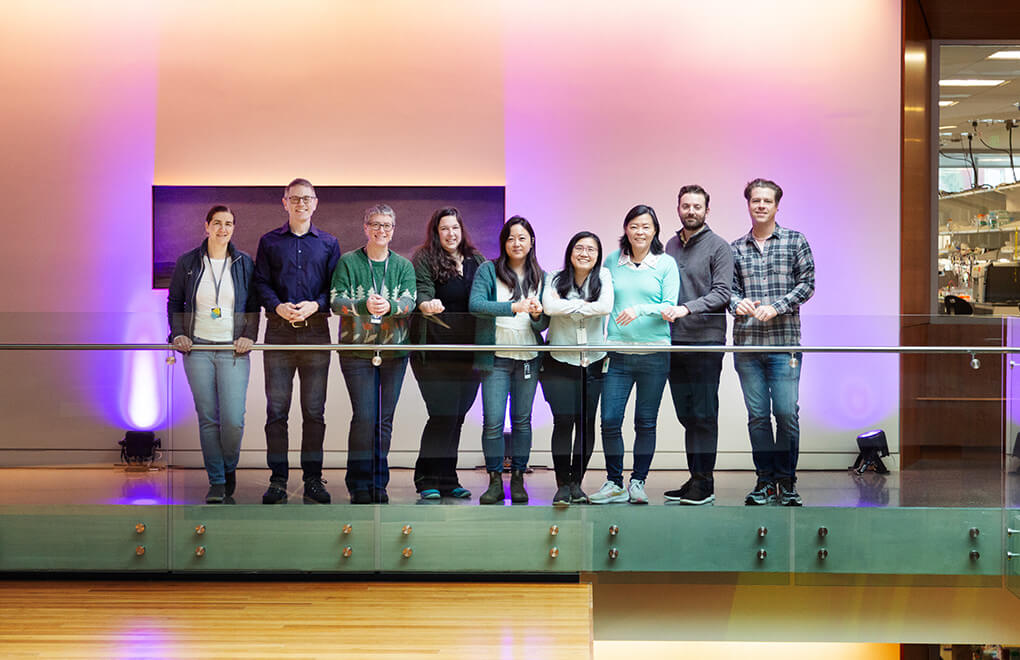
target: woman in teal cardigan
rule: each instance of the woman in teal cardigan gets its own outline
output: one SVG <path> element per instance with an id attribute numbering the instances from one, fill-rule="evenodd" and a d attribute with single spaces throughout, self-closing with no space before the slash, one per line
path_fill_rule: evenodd
<path id="1" fill-rule="evenodd" d="M 512 216 L 504 225 L 500 235 L 500 254 L 495 262 L 487 262 L 478 269 L 471 291 L 469 311 L 477 316 L 475 345 L 505 345 L 534 346 L 542 343 L 541 333 L 548 325 L 548 317 L 543 314 L 540 300 L 543 292 L 544 275 L 534 254 L 535 234 L 530 224 L 524 217 Z M 510 399 L 511 434 L 511 502 L 526 503 L 528 499 L 523 480 L 531 449 L 531 412 L 537 385 L 541 359 L 539 351 L 525 350 L 476 352 L 475 366 L 482 374 L 483 422 L 482 445 L 490 484 L 480 499 L 481 504 L 494 504 L 504 500 L 502 476 L 504 450 L 503 429 L 508 395 Z"/>

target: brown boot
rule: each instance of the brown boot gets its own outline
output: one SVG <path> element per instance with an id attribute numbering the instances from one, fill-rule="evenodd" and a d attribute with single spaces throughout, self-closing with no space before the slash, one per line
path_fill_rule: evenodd
<path id="1" fill-rule="evenodd" d="M 502 473 L 498 471 L 489 472 L 489 485 L 486 491 L 481 495 L 479 500 L 480 504 L 495 504 L 503 501 L 504 497 L 504 491 L 503 486 Z"/>
<path id="2" fill-rule="evenodd" d="M 522 471 L 514 470 L 511 472 L 510 487 L 511 503 L 527 503 L 529 498 L 524 486 L 524 477 Z"/>

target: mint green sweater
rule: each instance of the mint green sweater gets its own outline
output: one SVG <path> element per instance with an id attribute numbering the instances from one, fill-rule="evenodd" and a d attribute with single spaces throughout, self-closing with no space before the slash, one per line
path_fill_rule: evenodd
<path id="1" fill-rule="evenodd" d="M 628 264 L 620 265 L 620 251 L 616 250 L 607 256 L 603 266 L 610 271 L 614 290 L 614 306 L 609 318 L 607 343 L 647 344 L 670 344 L 670 324 L 661 317 L 661 313 L 667 306 L 676 305 L 679 293 L 680 278 L 676 261 L 667 254 L 654 255 L 648 254 L 640 269 Z M 626 326 L 618 326 L 615 319 L 626 308 L 633 308 L 639 317 Z M 654 260 L 654 265 L 645 265 Z"/>

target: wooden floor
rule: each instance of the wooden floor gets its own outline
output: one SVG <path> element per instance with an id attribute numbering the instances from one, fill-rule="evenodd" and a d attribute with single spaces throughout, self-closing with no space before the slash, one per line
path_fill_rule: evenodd
<path id="1" fill-rule="evenodd" d="M 388 658 L 592 658 L 592 591 L 588 584 L 369 583 L 273 582 L 56 581 L 0 581 L 0 658 Z"/>

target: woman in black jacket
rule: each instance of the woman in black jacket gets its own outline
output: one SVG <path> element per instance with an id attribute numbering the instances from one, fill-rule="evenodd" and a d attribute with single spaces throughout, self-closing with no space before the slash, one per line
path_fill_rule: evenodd
<path id="1" fill-rule="evenodd" d="M 244 425 L 245 405 L 250 368 L 249 352 L 258 332 L 258 304 L 255 296 L 249 294 L 254 265 L 251 257 L 233 246 L 234 217 L 228 206 L 216 205 L 209 210 L 205 223 L 206 238 L 199 247 L 181 256 L 176 262 L 169 290 L 167 307 L 171 341 L 175 349 L 184 354 L 184 368 L 194 399 L 199 421 L 199 437 L 210 486 L 206 499 L 206 503 L 220 503 L 232 495 L 236 486 L 236 471 Z M 213 345 L 222 350 L 192 350 L 193 345 Z"/>
<path id="2" fill-rule="evenodd" d="M 417 325 L 415 338 L 418 343 L 437 344 L 470 344 L 474 342 L 475 320 L 468 312 L 468 301 L 475 273 L 485 259 L 470 241 L 459 210 L 452 207 L 436 209 L 428 222 L 423 243 L 412 256 L 416 277 L 418 309 L 422 314 L 414 320 Z M 476 400 L 480 379 L 473 367 L 474 354 L 470 352 L 416 352 L 412 353 L 411 365 L 426 405 L 429 417 L 422 432 L 420 450 L 415 466 L 414 483 L 422 499 L 438 499 L 444 495 L 459 498 L 469 498 L 472 493 L 460 485 L 456 470 L 460 435 L 466 414 Z"/>

